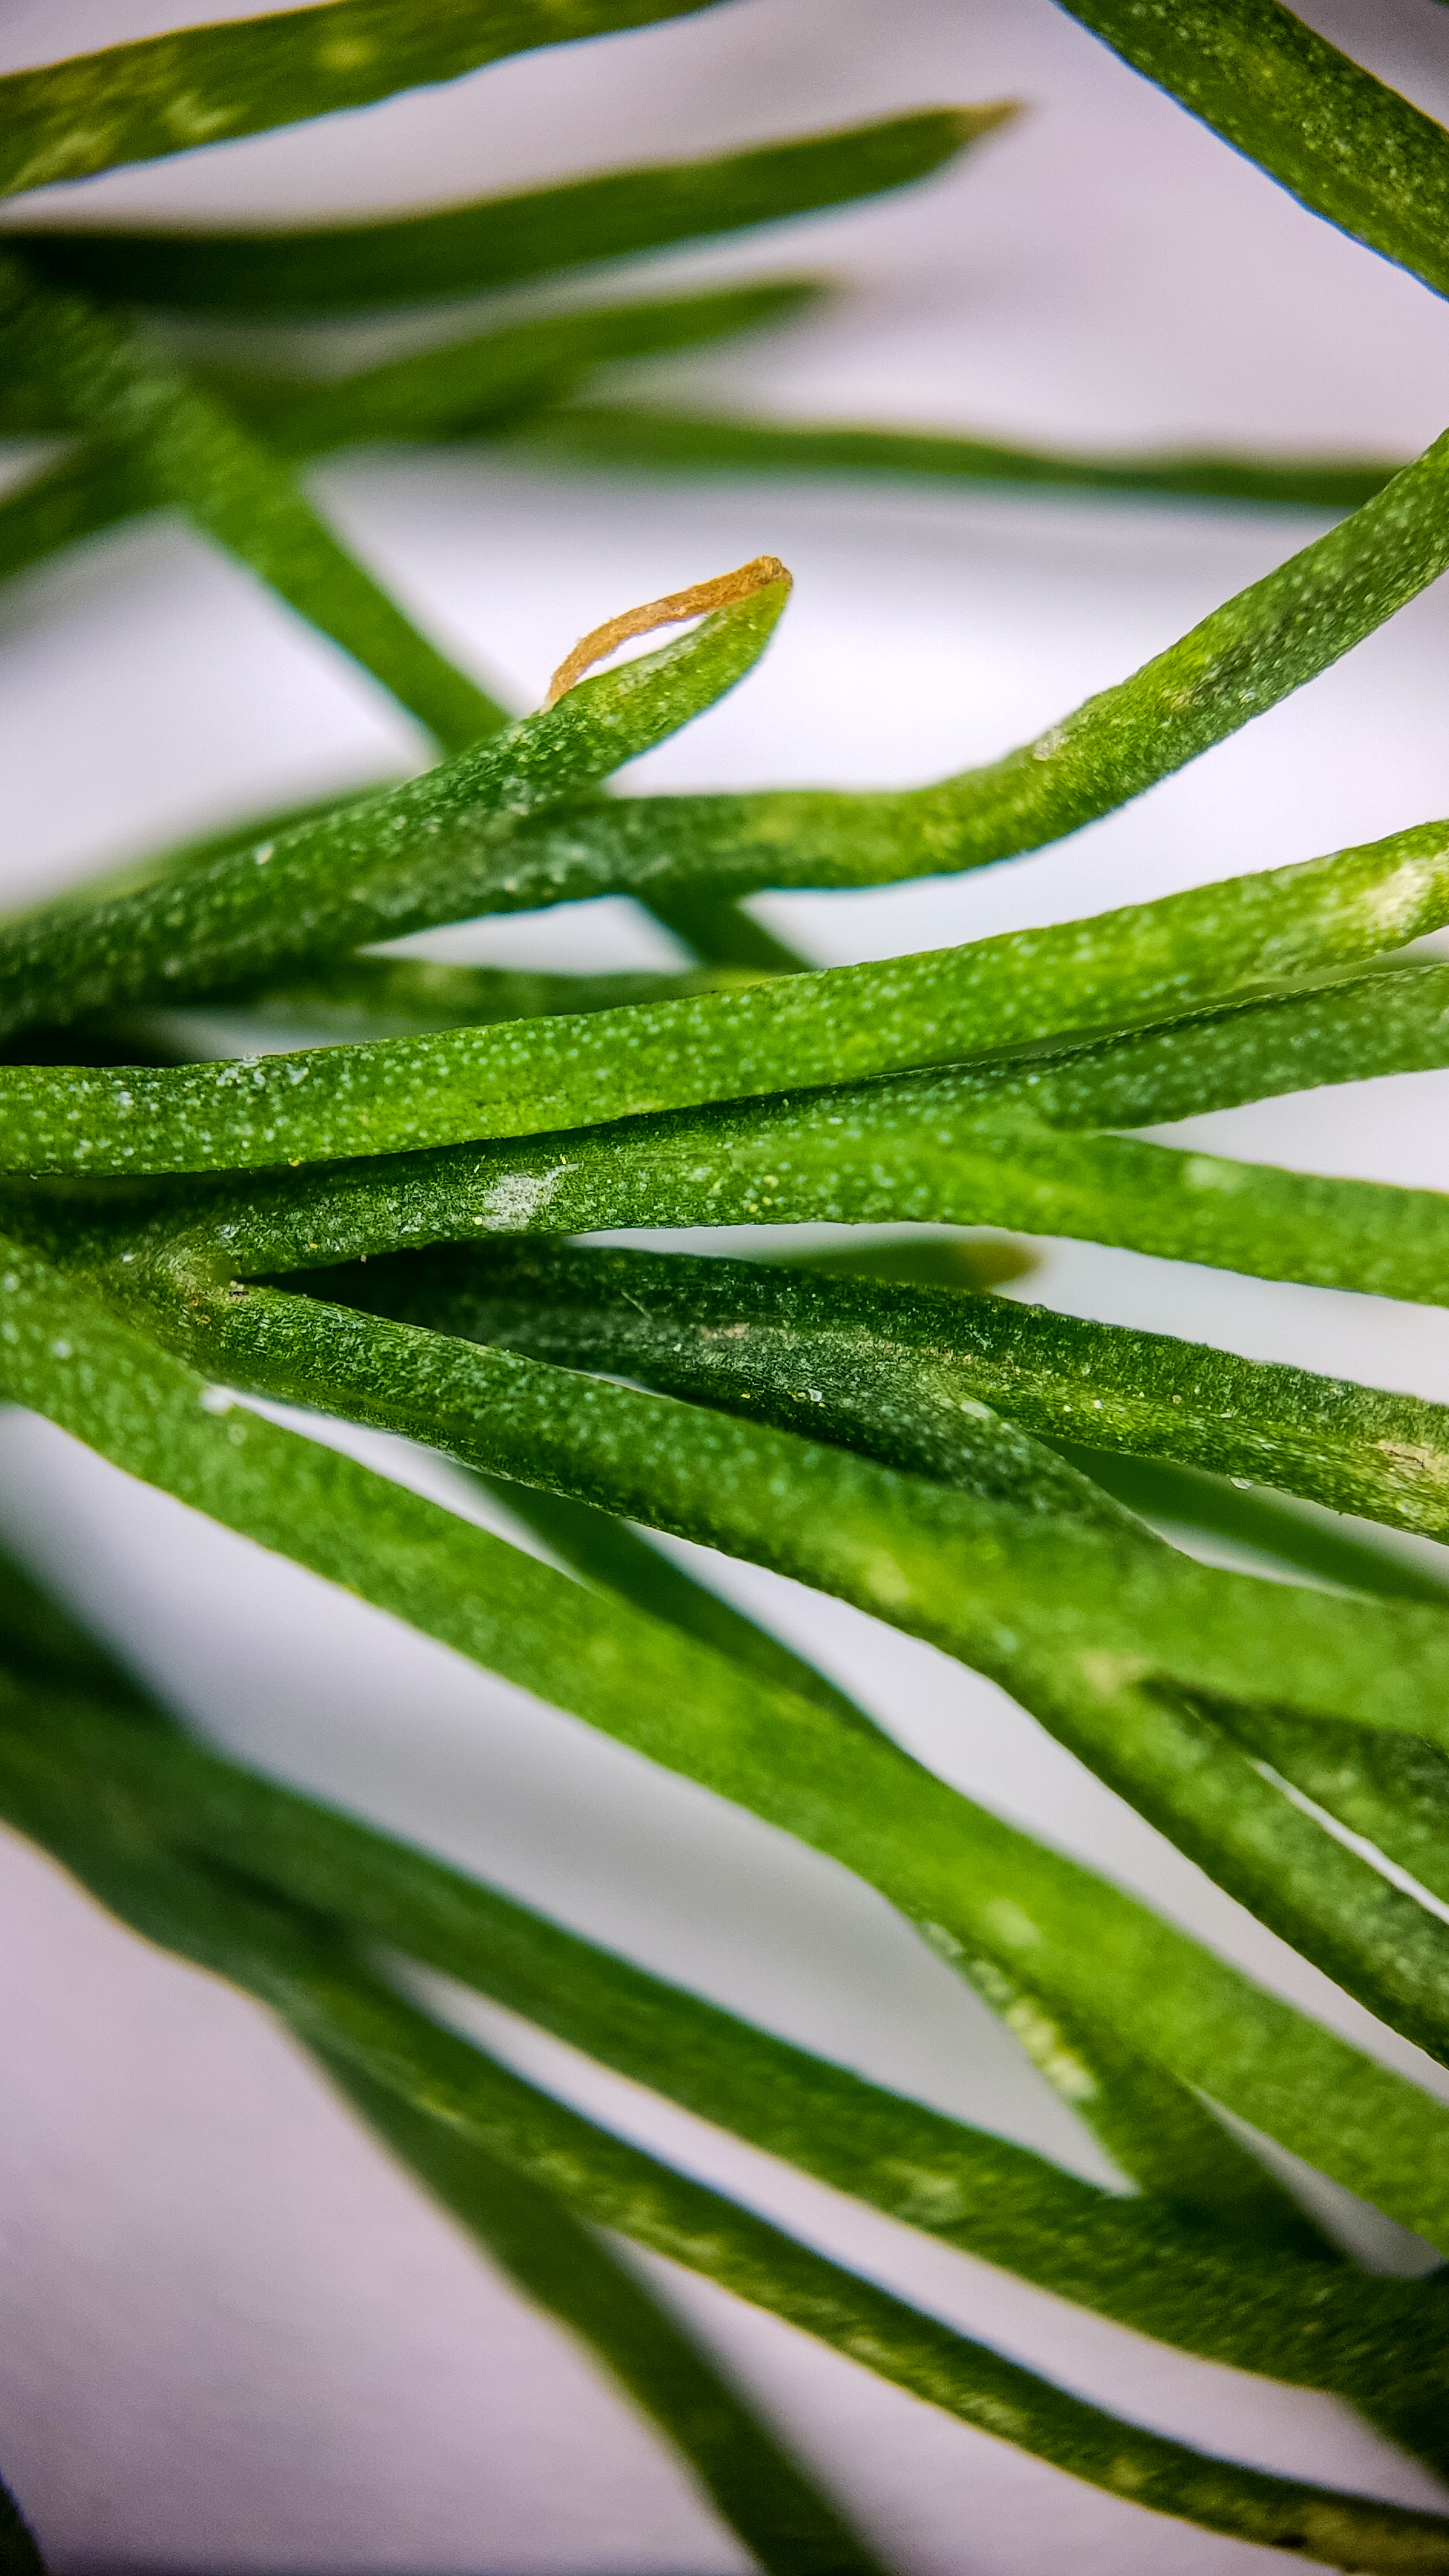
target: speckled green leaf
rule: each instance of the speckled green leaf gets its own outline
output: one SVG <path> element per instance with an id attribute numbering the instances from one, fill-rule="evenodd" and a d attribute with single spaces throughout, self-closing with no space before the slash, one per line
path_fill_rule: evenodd
<path id="1" fill-rule="evenodd" d="M 590 1127 L 679 1107 L 847 1082 L 1085 1031 L 1163 1018 L 1392 948 L 1449 919 L 1449 825 L 1433 824 L 1368 847 L 1090 918 L 901 959 L 787 977 L 746 989 L 593 1016 L 163 1071 L 0 1068 L 0 1168 L 16 1171 L 191 1172 L 388 1152 L 470 1139 Z M 378 802 L 281 837 L 259 868 L 251 851 L 86 914 L 18 926 L 0 948 L 0 992 L 34 1013 L 48 987 L 105 996 L 186 982 L 198 955 L 235 961 L 321 943 L 339 918 L 359 937 L 416 927 L 432 884 L 452 882 L 458 912 L 470 844 L 488 866 L 519 793 L 502 785 L 526 747 L 534 775 L 558 736 L 571 741 L 576 691 L 548 716 L 512 730 L 501 745 Z M 783 594 L 772 587 L 732 613 L 724 637 L 755 652 Z M 433 810 L 440 822 L 420 861 L 400 838 L 413 814 Z"/>
<path id="2" fill-rule="evenodd" d="M 1449 289 L 1449 137 L 1440 125 L 1337 49 L 1276 0 L 1060 0 L 1060 5 L 1240 151 L 1264 168 L 1308 208 L 1415 274 L 1441 294 Z"/>
<path id="3" fill-rule="evenodd" d="M 452 903 L 468 909 L 466 868 L 491 876 L 491 849 L 534 802 L 591 787 L 712 704 L 755 664 L 786 601 L 784 585 L 771 584 L 658 650 L 578 685 L 552 709 L 523 720 L 501 736 L 401 786 L 324 814 L 87 908 L 65 902 L 12 927 L 0 947 L 13 966 L 8 992 L 17 1025 L 131 998 L 178 998 L 201 985 L 228 987 L 284 958 L 387 936 Z"/>
<path id="4" fill-rule="evenodd" d="M 1259 1694 L 1267 1668 L 1285 1711 L 1344 1718 L 1449 1746 L 1449 1611 L 1338 1600 L 1200 1566 L 1104 1516 L 1064 1519 L 1043 1508 L 1066 1468 L 1049 1460 L 1045 1496 L 1028 1468 L 1024 1504 L 934 1484 L 838 1449 L 457 1338 L 450 1330 L 426 1330 L 274 1290 L 245 1293 L 193 1279 L 171 1329 L 202 1366 L 229 1381 L 428 1441 L 491 1473 L 516 1477 L 754 1561 L 823 1589 L 936 1644 L 996 1680 L 1223 1885 L 1392 2025 L 1449 2064 L 1449 1930 L 1284 1799 L 1215 1727 L 1215 1700 Z"/>

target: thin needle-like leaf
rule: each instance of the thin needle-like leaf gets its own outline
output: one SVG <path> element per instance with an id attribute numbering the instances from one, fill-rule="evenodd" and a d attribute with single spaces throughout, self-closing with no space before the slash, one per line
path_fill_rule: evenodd
<path id="1" fill-rule="evenodd" d="M 211 398 L 145 343 L 135 325 L 73 292 L 39 286 L 21 262 L 10 253 L 0 263 L 0 330 L 12 357 L 51 385 L 71 423 L 114 453 L 155 504 L 177 506 L 374 675 L 449 749 L 458 749 L 502 725 L 505 711 L 434 648 L 332 534 L 280 465 Z"/>
<path id="2" fill-rule="evenodd" d="M 544 315 L 383 365 L 319 382 L 215 366 L 193 368 L 190 381 L 280 456 L 296 459 L 376 440 L 431 440 L 479 433 L 558 395 L 596 366 L 682 347 L 786 317 L 819 291 L 806 283 L 770 280 L 710 294 Z M 133 458 L 106 443 L 92 443 L 43 467 L 31 480 L 0 498 L 0 578 L 28 570 L 66 546 L 158 505 L 155 485 Z M 64 407 L 43 381 L 11 387 L 4 426 L 28 435 L 71 429 Z"/>
<path id="3" fill-rule="evenodd" d="M 1361 507 L 1400 470 L 1399 460 L 1327 455 L 1241 455 L 1226 451 L 1153 451 L 1107 454 L 1026 447 L 942 429 L 901 429 L 843 422 L 787 420 L 667 409 L 657 405 L 569 402 L 540 411 L 506 432 L 509 441 L 546 460 L 648 473 L 839 476 L 982 484 L 1340 511 Z"/>
<path id="4" fill-rule="evenodd" d="M 523 833 L 514 863 L 541 903 L 563 895 L 683 881 L 735 892 L 770 887 L 875 883 L 971 868 L 1041 847 L 1134 799 L 1325 670 L 1442 573 L 1449 562 L 1449 441 L 1446 435 L 1346 520 L 1222 606 L 1126 679 L 997 760 L 924 788 L 862 791 L 786 790 L 638 799 L 568 816 Z"/>
<path id="5" fill-rule="evenodd" d="M 192 27 L 10 74 L 0 82 L 0 193 L 15 193 L 368 104 L 407 89 L 454 79 L 485 64 L 534 48 L 695 14 L 714 0 L 434 0 L 423 18 L 409 0 L 331 0 L 327 8 L 305 7 L 244 20 Z"/>
<path id="6" fill-rule="evenodd" d="M 1449 1930 L 1283 1799 L 1217 1730 L 1197 1701 L 1259 1696 L 1269 1657 L 1288 1666 L 1272 1693 L 1284 1710 L 1356 1720 L 1449 1745 L 1441 1701 L 1449 1685 L 1449 1616 L 1411 1606 L 1346 1602 L 1200 1566 L 1111 1523 L 1049 1517 L 1041 1504 L 1072 1471 L 1054 1458 L 1022 1508 L 898 1474 L 855 1455 L 433 1332 L 274 1292 L 205 1291 L 197 1282 L 180 1328 L 188 1349 L 219 1376 L 430 1441 L 485 1471 L 502 1472 L 760 1562 L 852 1601 L 987 1671 L 1217 1879 L 1394 2027 L 1449 2063 Z"/>
<path id="7" fill-rule="evenodd" d="M 662 2301 L 589 2222 L 544 2182 L 552 2162 L 547 2154 L 501 2160 L 475 2131 L 458 2123 L 456 2100 L 441 2106 L 427 2081 L 398 2084 L 396 2055 L 390 2054 L 385 2080 L 341 2046 L 318 2057 L 349 2099 L 427 2189 L 464 2224 L 529 2295 L 586 2343 L 686 2461 L 709 2501 L 769 2576 L 886 2576 L 883 2561 Z M 430 2035 L 427 2054 L 443 2053 Z"/>
<path id="8" fill-rule="evenodd" d="M 176 1738 L 142 1737 L 91 1702 L 51 1691 L 22 1716 L 0 1701 L 0 1797 L 33 1822 L 37 1767 L 70 1784 L 70 1813 L 86 1804 L 76 1783 L 103 1784 L 110 1812 L 127 1805 L 168 1849 L 247 1869 L 250 1876 L 474 1987 L 639 2082 L 897 2218 L 1148 2332 L 1210 2357 L 1335 2389 L 1431 2446 L 1442 2407 L 1445 2364 L 1443 2304 L 1436 2284 L 1367 2279 L 1300 2244 L 1272 2249 L 1259 2237 L 1247 2261 L 1223 2206 L 1216 2235 L 1172 2216 L 1159 2200 L 1122 2198 L 1079 2180 L 1028 2151 L 872 2086 L 603 1951 L 433 1859 Z"/>
<path id="9" fill-rule="evenodd" d="M 14 1569 L 0 1595 L 5 1659 L 23 1675 L 28 1709 L 39 1681 L 46 1681 L 45 1761 L 149 1807 L 149 1831 L 248 1872 L 507 2002 L 631 2074 L 893 2213 L 1061 2286 L 1055 2256 L 1097 2283 L 1088 2297 L 1154 2332 L 1188 2331 L 1207 2227 L 1292 2258 L 1281 2298 L 1289 2311 L 1306 2299 L 1305 2335 L 1263 2347 L 1257 2296 L 1228 2302 L 1190 2331 L 1221 2355 L 1231 2309 L 1249 2343 L 1231 2350 L 1265 2368 L 1330 2371 L 1341 2388 L 1352 2357 L 1323 2327 L 1322 2236 L 1275 2182 L 1184 2094 L 1098 2030 L 1065 2032 L 1060 2014 L 1020 1989 L 1016 2006 L 994 1991 L 1016 2037 L 1142 2182 L 1149 2199 L 1130 2205 L 1067 2178 L 1040 2159 L 866 2086 L 596 1951 L 429 1858 L 226 1764 L 168 1730 L 165 1743 L 114 1723 L 138 1712 L 128 1677 L 100 1678 L 111 1705 L 96 1708 L 96 1647 L 70 1624 L 53 1672 L 37 1666 L 30 1638 L 37 1610 L 53 1627 L 57 1614 L 21 1584 L 19 1655 L 12 1652 Z M 1419 2384 L 1376 2355 L 1372 2388 L 1400 2416 L 1421 2406 Z M 1105 2213 L 1106 2238 L 1080 2246 L 1084 2205 Z M 1160 2268 L 1175 2246 L 1192 2280 L 1173 2289 Z M 1017 2210 L 1028 2174 L 1047 2192 L 1046 2209 Z M 27 1720 L 26 1766 L 35 1762 L 34 1723 Z"/>
<path id="10" fill-rule="evenodd" d="M 1438 293 L 1449 292 L 1449 137 L 1438 123 L 1345 55 L 1276 0 L 1060 0 L 1060 5 L 1272 176 L 1311 210 L 1418 276 Z"/>
<path id="11" fill-rule="evenodd" d="M 44 274 L 128 301 L 214 311 L 318 313 L 446 298 L 485 290 L 574 265 L 658 250 L 678 242 L 800 216 L 923 179 L 1017 112 L 1010 102 L 935 108 L 837 132 L 808 135 L 711 158 L 606 173 L 558 187 L 410 216 L 385 224 L 350 224 L 292 233 L 273 229 L 203 233 L 36 229 L 18 235 Z"/>
<path id="12" fill-rule="evenodd" d="M 590 1505 L 503 1479 L 479 1478 L 479 1482 L 571 1572 L 730 1657 L 744 1670 L 829 1710 L 850 1727 L 874 1734 L 874 1722 L 819 1670 L 617 1518 Z"/>
<path id="13" fill-rule="evenodd" d="M 1449 1538 L 1449 1408 L 1285 1366 L 1255 1362 L 1199 1343 L 1098 1323 L 1017 1302 L 769 1264 L 497 1238 L 325 1272 L 306 1271 L 298 1284 L 356 1305 L 645 1384 L 860 1450 L 886 1463 L 978 1491 L 1021 1494 L 1030 1478 L 1055 1511 L 1074 1516 L 1078 1485 L 1044 1480 L 1039 1442 L 1050 1440 L 1137 1511 L 1210 1525 L 1215 1476 L 1265 1484 L 1420 1534 Z M 1434 1603 L 1449 1600 L 1443 1579 L 1381 1554 L 1381 1589 Z M 1347 1558 L 1319 1563 L 1327 1577 L 1348 1583 L 1367 1550 L 1343 1540 Z M 1002 1416 L 1037 1436 L 1021 1451 L 1006 1438 Z M 1177 1484 L 1153 1485 L 1161 1460 L 1176 1461 Z M 1223 1512 L 1246 1498 L 1223 1486 Z M 1273 1547 L 1267 1531 L 1249 1534 L 1245 1543 Z"/>

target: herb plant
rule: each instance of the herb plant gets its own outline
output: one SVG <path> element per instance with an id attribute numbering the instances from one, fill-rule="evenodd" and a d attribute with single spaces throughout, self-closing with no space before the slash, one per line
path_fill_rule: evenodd
<path id="1" fill-rule="evenodd" d="M 0 1385 L 113 1463 L 824 1852 L 885 1897 L 994 2009 L 1122 2170 L 1120 2193 L 870 2084 L 585 1941 L 433 1857 L 208 1751 L 17 1567 L 0 1583 L 0 1809 L 128 1924 L 265 2002 L 418 2180 L 650 2415 L 758 2563 L 782 2576 L 864 2576 L 889 2564 L 597 2231 L 669 2254 L 937 2406 L 1138 2505 L 1345 2570 L 1449 2571 L 1449 2518 L 1245 2468 L 1119 2419 L 963 2335 L 571 2109 L 441 2025 L 379 1960 L 437 1969 L 838 2191 L 1181 2350 L 1336 2395 L 1449 2476 L 1447 2277 L 1379 2278 L 1350 2261 L 1247 2142 L 1243 2123 L 1449 2252 L 1449 2110 L 1123 1892 L 947 1788 L 808 1662 L 648 1542 L 665 1531 L 793 1575 L 987 1673 L 1208 1875 L 1402 2038 L 1449 2064 L 1449 1602 L 1441 1578 L 1292 1503 L 1449 1540 L 1449 1410 L 995 1297 L 987 1251 L 950 1241 L 786 1263 L 589 1246 L 599 1231 L 830 1220 L 1070 1235 L 1269 1278 L 1446 1302 L 1449 1202 L 1435 1193 L 1245 1165 L 1126 1134 L 1208 1108 L 1449 1062 L 1449 967 L 1399 953 L 1449 920 L 1449 824 L 1097 915 L 926 955 L 812 972 L 740 906 L 760 889 L 878 884 L 1010 859 L 1114 810 L 1322 672 L 1449 567 L 1449 433 L 1417 460 L 1055 456 L 953 437 L 691 415 L 587 400 L 591 370 L 782 317 L 815 291 L 808 281 L 568 307 L 335 380 L 180 362 L 152 319 L 411 306 L 761 223 L 923 178 L 1012 114 L 989 102 L 377 224 L 278 233 L 9 229 L 0 263 L 1 426 L 64 441 L 0 506 L 3 574 L 137 511 L 177 506 L 394 694 L 440 755 L 420 777 L 224 835 L 8 923 L 0 937 Z M 563 665 L 551 704 L 514 722 L 416 628 L 304 497 L 299 461 L 373 437 L 486 440 L 649 467 L 842 469 L 1324 504 L 1350 513 L 1143 668 L 993 764 L 913 790 L 621 797 L 608 780 L 754 671 L 791 588 L 773 557 L 618 619 Z M 0 81 L 0 172 L 10 193 L 375 101 L 532 47 L 694 14 L 687 0 L 327 0 L 325 5 L 131 44 Z M 1449 287 L 1449 135 L 1269 0 L 1062 0 L 1073 15 L 1321 215 L 1442 293 Z M 679 973 L 588 977 L 435 966 L 385 951 L 404 932 L 606 893 L 637 897 L 692 951 Z M 257 1396 L 409 1435 L 488 1479 L 548 1561 L 255 1407 Z M 1289 1583 L 1208 1565 L 1159 1532 L 1162 1519 L 1266 1549 Z M 199 1004 L 254 1032 L 255 1052 L 195 1060 Z M 686 631 L 607 672 L 590 664 L 661 621 Z M 0 2566 L 40 2564 L 12 2510 Z"/>

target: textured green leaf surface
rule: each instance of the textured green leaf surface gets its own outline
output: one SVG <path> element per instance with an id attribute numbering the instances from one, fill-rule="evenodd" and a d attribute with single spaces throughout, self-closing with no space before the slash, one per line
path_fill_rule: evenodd
<path id="1" fill-rule="evenodd" d="M 1138 2189 L 1125 2201 L 808 2058 L 397 1844 L 202 1753 L 54 1606 L 0 1566 L 0 1805 L 129 1922 L 267 2002 L 462 2224 L 616 2372 L 771 2576 L 880 2571 L 875 2560 L 592 2231 L 614 2228 L 818 2335 L 916 2394 L 1119 2495 L 1344 2568 L 1449 2568 L 1449 2522 L 1263 2477 L 1119 2423 L 875 2288 L 520 2081 L 379 1981 L 380 1955 L 446 1973 L 873 2207 L 1185 2349 L 1333 2392 L 1444 2467 L 1444 2287 L 1364 2281 L 1219 2115 L 1220 2108 L 1449 2248 L 1448 2110 L 1115 1889 L 957 1795 L 812 1668 L 670 1558 L 671 1533 L 838 1596 L 987 1674 L 1225 1890 L 1393 2030 L 1449 2064 L 1449 1928 L 1412 1886 L 1449 1899 L 1449 1587 L 1321 1508 L 1449 1537 L 1449 1411 L 978 1296 L 931 1293 L 930 1246 L 891 1283 L 868 1245 L 814 1268 L 572 1248 L 544 1233 L 753 1222 L 989 1224 L 1438 1304 L 1449 1294 L 1449 1197 L 1240 1164 L 1140 1133 L 1205 1109 L 1449 1062 L 1449 967 L 1388 956 L 1449 917 L 1446 825 L 1125 911 L 921 957 L 813 974 L 737 901 L 759 887 L 889 882 L 1031 850 L 1121 805 L 1326 668 L 1449 566 L 1449 436 L 1396 474 L 1370 459 L 1059 455 L 969 438 L 565 405 L 587 369 L 784 315 L 793 284 L 551 314 L 324 385 L 213 365 L 186 376 L 105 299 L 288 314 L 415 303 L 836 206 L 929 175 L 1012 111 L 953 108 L 379 222 L 253 233 L 24 231 L 0 264 L 1 428 L 79 441 L 0 506 L 0 575 L 138 510 L 179 507 L 462 754 L 426 776 L 164 854 L 0 934 L 0 1029 L 40 1061 L 0 1065 L 0 1387 L 111 1461 L 853 1871 L 976 1990 Z M 364 437 L 502 437 L 549 458 L 638 470 L 858 473 L 1311 506 L 1354 514 L 1031 745 L 925 790 L 609 799 L 604 782 L 752 667 L 789 578 L 518 726 L 434 650 L 308 508 L 286 462 Z M 0 190 L 362 102 L 542 42 L 689 13 L 640 0 L 448 0 L 418 25 L 382 0 L 188 31 L 1 81 Z M 1326 218 L 1442 289 L 1449 137 L 1270 0 L 1067 0 L 1073 13 Z M 707 970 L 631 980 L 518 976 L 357 954 L 408 930 L 623 891 L 647 905 Z M 491 1481 L 549 1563 L 257 1412 L 257 1395 L 424 1441 Z M 1293 1584 L 1198 1561 L 1211 1529 Z M 357 1042 L 233 1058 L 285 1030 Z"/>
<path id="2" fill-rule="evenodd" d="M 432 1442 L 484 1470 L 514 1476 L 770 1566 L 922 1636 L 996 1679 L 1232 1893 L 1403 2034 L 1449 2062 L 1449 1930 L 1283 1798 L 1217 1729 L 1210 1706 L 1222 1696 L 1258 1696 L 1266 1668 L 1285 1711 L 1342 1717 L 1448 1745 L 1449 1613 L 1410 1606 L 1341 1601 L 1203 1567 L 1114 1524 L 1070 1523 L 1030 1510 L 888 1470 L 863 1457 L 547 1364 L 273 1291 L 230 1291 L 185 1318 L 185 1342 L 216 1375 Z"/>
<path id="3" fill-rule="evenodd" d="M 1090 918 L 901 959 L 792 976 L 748 989 L 597 1016 L 204 1067 L 126 1072 L 0 1068 L 0 1169 L 142 1174 L 299 1162 L 603 1123 L 716 1100 L 841 1083 L 1101 1028 L 1158 1019 L 1397 946 L 1449 919 L 1449 827 L 1436 823 L 1365 848 Z M 340 911 L 375 936 L 388 909 L 397 928 L 414 927 L 421 881 L 438 859 L 393 854 L 415 811 L 439 811 L 442 830 L 484 841 L 522 801 L 511 781 L 525 752 L 532 766 L 554 743 L 548 715 L 450 773 L 437 773 L 368 808 L 283 836 L 262 865 L 244 851 L 185 882 L 12 933 L 0 969 L 20 1008 L 61 961 L 99 952 L 96 972 L 138 983 L 148 971 L 141 939 L 175 939 L 180 982 L 190 949 L 303 943 Z M 774 589 L 730 612 L 724 640 L 757 653 L 783 596 Z M 371 863 L 374 898 L 355 864 L 359 839 Z"/>
<path id="4" fill-rule="evenodd" d="M 190 1243 L 195 1259 L 255 1275 L 490 1233 L 546 1234 L 743 1224 L 953 1224 L 1086 1239 L 1260 1275 L 1438 1305 L 1449 1281 L 1449 1195 L 1374 1183 L 1330 1179 L 1107 1135 L 1066 1134 L 1031 1117 L 984 1112 L 979 1077 L 950 1072 L 740 1108 L 711 1109 L 525 1141 L 383 1156 L 307 1178 L 173 1190 L 158 1203 L 156 1245 Z M 1412 1509 L 1416 1482 L 1410 1474 L 1400 1490 Z M 1427 1460 L 1431 1509 L 1439 1470 Z"/>
<path id="5" fill-rule="evenodd" d="M 445 1250 L 371 1259 L 365 1266 L 303 1275 L 300 1284 L 351 1304 L 632 1380 L 857 1449 L 887 1464 L 1005 1497 L 1042 1472 L 1040 1440 L 1071 1443 L 1092 1476 L 1104 1474 L 1115 1451 L 1130 1479 L 1115 1489 L 1137 1509 L 1190 1519 L 1205 1508 L 1200 1473 L 1164 1490 L 1141 1482 L 1145 1461 L 1167 1459 L 1272 1486 L 1425 1535 L 1449 1537 L 1449 1408 L 1281 1365 L 1254 1362 L 1203 1344 L 1094 1322 L 1015 1301 L 815 1273 L 792 1265 L 612 1249 L 606 1251 L 496 1237 Z M 1078 1480 L 1037 1485 L 1047 1508 L 1075 1517 L 1082 1509 Z M 1404 1596 L 1445 1600 L 1444 1584 L 1401 1565 Z M 1025 1457 L 1009 1441 L 1003 1416 L 1036 1435 Z M 1381 1559 L 1386 1590 L 1396 1561 Z"/>
<path id="6" fill-rule="evenodd" d="M 1442 127 L 1331 44 L 1276 0 L 1061 0 L 1059 4 L 1241 152 L 1258 163 L 1307 207 L 1416 275 L 1441 294 L 1449 289 L 1449 138 Z"/>
<path id="7" fill-rule="evenodd" d="M 743 969 L 636 970 L 593 975 L 523 968 L 486 968 L 412 957 L 344 956 L 322 962 L 310 975 L 214 998 L 215 1008 L 244 1011 L 246 1028 L 279 1038 L 304 1031 L 308 1038 L 353 1042 L 513 1020 L 566 1016 L 731 989 L 758 978 Z"/>

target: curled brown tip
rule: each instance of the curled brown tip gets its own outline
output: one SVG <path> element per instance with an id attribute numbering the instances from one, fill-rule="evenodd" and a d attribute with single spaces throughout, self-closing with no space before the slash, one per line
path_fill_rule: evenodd
<path id="1" fill-rule="evenodd" d="M 553 673 L 544 704 L 550 708 L 596 664 L 624 642 L 669 623 L 682 621 L 742 600 L 761 588 L 780 582 L 790 584 L 792 577 L 780 558 L 764 554 L 730 572 L 631 609 L 599 625 L 582 638 Z"/>

